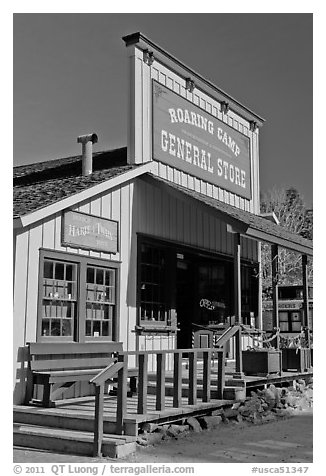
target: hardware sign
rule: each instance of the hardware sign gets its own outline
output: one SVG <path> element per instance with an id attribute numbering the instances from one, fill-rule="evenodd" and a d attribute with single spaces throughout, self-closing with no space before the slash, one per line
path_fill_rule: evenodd
<path id="1" fill-rule="evenodd" d="M 153 158 L 164 163 L 225 189 L 247 199 L 251 199 L 250 146 L 249 138 L 187 100 L 153 80 Z"/>
<path id="2" fill-rule="evenodd" d="M 117 253 L 118 249 L 118 222 L 79 212 L 69 211 L 64 214 L 63 225 L 63 231 L 62 244 L 70 247 L 88 249 L 110 253 Z"/>

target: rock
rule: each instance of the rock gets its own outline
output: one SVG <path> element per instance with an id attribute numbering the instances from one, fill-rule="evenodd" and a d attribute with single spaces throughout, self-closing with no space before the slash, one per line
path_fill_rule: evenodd
<path id="1" fill-rule="evenodd" d="M 147 445 L 153 445 L 158 443 L 162 440 L 163 436 L 164 435 L 160 432 L 154 432 L 152 433 L 148 433 L 146 434 L 146 438 L 142 438 L 147 440 Z"/>
<path id="2" fill-rule="evenodd" d="M 281 403 L 285 406 L 285 405 L 293 407 L 297 406 L 297 403 L 298 399 L 294 395 L 288 394 L 287 396 L 281 399 Z"/>
<path id="3" fill-rule="evenodd" d="M 305 385 L 301 384 L 298 384 L 297 389 L 298 392 L 303 393 L 304 393 L 305 389 Z"/>
<path id="4" fill-rule="evenodd" d="M 141 426 L 142 431 L 146 432 L 151 433 L 155 431 L 159 428 L 159 425 L 158 425 L 154 423 L 146 422 Z"/>
<path id="5" fill-rule="evenodd" d="M 201 426 L 197 419 L 193 417 L 191 417 L 186 420 L 187 425 L 189 425 L 190 430 L 191 430 L 195 432 L 201 432 L 202 430 Z"/>
<path id="6" fill-rule="evenodd" d="M 246 417 L 250 416 L 251 412 L 250 409 L 245 409 L 240 412 L 239 410 L 239 415 L 240 413 L 242 417 Z"/>
<path id="7" fill-rule="evenodd" d="M 172 437 L 176 438 L 181 434 L 187 431 L 189 431 L 189 425 L 173 425 L 173 424 L 169 426 L 168 427 L 166 431 L 166 435 Z"/>
<path id="8" fill-rule="evenodd" d="M 276 418 L 275 414 L 271 413 L 266 414 L 268 415 L 262 415 L 262 421 L 263 423 L 267 423 L 271 421 L 274 421 Z"/>
<path id="9" fill-rule="evenodd" d="M 239 413 L 238 410 L 232 409 L 233 408 L 228 408 L 224 410 L 224 417 L 229 419 L 234 418 L 236 418 Z"/>
<path id="10" fill-rule="evenodd" d="M 231 406 L 232 410 L 236 410 L 240 408 L 238 407 L 240 407 L 242 403 L 240 402 L 235 402 L 232 406 L 232 408 Z"/>
<path id="11" fill-rule="evenodd" d="M 238 413 L 237 417 L 236 418 L 237 422 L 239 422 L 239 423 L 243 421 L 243 419 L 242 415 Z"/>
<path id="12" fill-rule="evenodd" d="M 282 389 L 277 387 L 274 386 L 276 385 L 271 384 L 269 387 L 270 392 L 272 392 L 274 396 L 276 405 L 278 405 L 280 401 L 280 399 L 282 395 Z"/>
<path id="13" fill-rule="evenodd" d="M 203 429 L 212 429 L 217 427 L 222 421 L 222 417 L 221 415 L 217 415 L 215 416 L 205 416 L 198 419 L 198 420 L 200 424 Z"/>
<path id="14" fill-rule="evenodd" d="M 223 413 L 224 412 L 222 408 L 221 409 L 213 410 L 211 413 L 212 416 L 221 416 Z"/>
<path id="15" fill-rule="evenodd" d="M 274 407 L 275 407 L 276 403 L 275 395 L 274 395 L 273 391 L 268 388 L 264 392 L 264 399 L 267 404 L 268 404 L 268 408 L 271 409 Z"/>
<path id="16" fill-rule="evenodd" d="M 136 441 L 137 443 L 138 444 L 142 446 L 147 446 L 148 444 L 147 439 L 141 438 L 143 437 L 138 436 Z"/>
<path id="17" fill-rule="evenodd" d="M 177 438 L 180 432 L 176 425 L 170 425 L 170 426 L 166 432 L 167 436 Z"/>
<path id="18" fill-rule="evenodd" d="M 167 435 L 167 431 L 170 425 L 166 424 L 167 425 L 162 425 L 158 426 L 157 430 L 155 431 L 162 434 L 162 439 L 165 439 Z"/>

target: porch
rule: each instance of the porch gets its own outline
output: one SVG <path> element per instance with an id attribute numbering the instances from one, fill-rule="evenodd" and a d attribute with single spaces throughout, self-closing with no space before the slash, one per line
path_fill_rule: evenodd
<path id="1" fill-rule="evenodd" d="M 190 417 L 217 414 L 232 406 L 235 400 L 242 400 L 253 390 L 266 387 L 270 384 L 286 386 L 292 385 L 293 381 L 300 379 L 309 380 L 312 375 L 312 369 L 305 372 L 283 372 L 279 375 L 273 374 L 264 377 L 254 376 L 245 376 L 240 379 L 234 378 L 235 361 L 226 361 L 224 386 L 222 398 L 218 398 L 217 386 L 218 382 L 218 366 L 216 361 L 212 361 L 208 376 L 204 361 L 198 361 L 197 372 L 194 384 L 195 389 L 195 402 L 189 404 L 189 357 L 181 359 L 180 385 L 175 383 L 174 371 L 166 371 L 164 382 L 164 405 L 157 409 L 157 372 L 148 372 L 147 377 L 147 384 L 139 389 L 138 393 L 131 397 L 126 394 L 122 428 L 119 419 L 119 399 L 119 395 L 103 394 L 102 405 L 96 396 L 57 401 L 55 408 L 46 408 L 35 406 L 14 406 L 14 445 L 45 449 L 49 451 L 59 451 L 77 454 L 100 454 L 107 456 L 120 458 L 136 450 L 137 435 L 145 422 L 159 424 L 183 422 Z M 207 394 L 205 380 L 209 380 L 209 394 Z M 176 388 L 180 397 L 176 407 Z M 101 407 L 101 419 L 98 412 Z"/>

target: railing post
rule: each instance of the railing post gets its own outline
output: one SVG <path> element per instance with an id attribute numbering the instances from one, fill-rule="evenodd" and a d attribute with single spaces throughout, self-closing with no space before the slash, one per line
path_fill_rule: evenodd
<path id="1" fill-rule="evenodd" d="M 222 351 L 218 353 L 218 370 L 217 391 L 217 398 L 219 399 L 223 399 L 223 392 L 225 385 L 225 348 L 223 345 Z"/>
<path id="2" fill-rule="evenodd" d="M 137 411 L 138 414 L 145 414 L 147 411 L 147 382 L 148 360 L 148 354 L 140 353 L 138 362 L 139 372 L 138 398 L 138 402 Z"/>
<path id="3" fill-rule="evenodd" d="M 104 383 L 100 385 L 95 385 L 95 407 L 94 434 L 94 438 L 93 457 L 101 457 L 102 453 L 101 448 L 102 450 L 103 430 L 103 414 L 104 398 L 103 400 L 104 394 Z"/>
<path id="4" fill-rule="evenodd" d="M 174 355 L 174 376 L 173 399 L 173 408 L 177 408 L 181 407 L 182 399 L 182 353 L 175 350 Z"/>
<path id="5" fill-rule="evenodd" d="M 189 384 L 188 399 L 188 403 L 191 405 L 195 405 L 197 401 L 197 352 L 196 350 L 192 350 L 192 351 L 188 353 L 189 363 Z"/>
<path id="6" fill-rule="evenodd" d="M 123 362 L 124 364 L 122 368 L 118 372 L 118 378 L 117 399 L 117 403 L 116 424 L 116 430 L 117 434 L 123 434 L 124 430 L 124 419 L 126 411 L 127 405 L 127 380 L 128 356 L 125 354 L 119 354 L 118 358 L 118 362 Z"/>
<path id="7" fill-rule="evenodd" d="M 242 334 L 240 325 L 239 324 L 239 328 L 235 336 L 235 340 L 236 360 L 236 365 L 234 377 L 238 377 L 241 378 L 243 374 L 242 373 L 243 366 L 242 363 Z"/>
<path id="8" fill-rule="evenodd" d="M 159 410 L 164 410 L 165 406 L 165 355 L 167 354 L 159 353 L 157 355 L 157 364 L 156 387 L 156 410 L 161 411 Z"/>
<path id="9" fill-rule="evenodd" d="M 211 372 L 211 351 L 204 351 L 203 354 L 203 390 L 202 401 L 205 402 L 209 402 L 210 400 L 210 394 Z"/>

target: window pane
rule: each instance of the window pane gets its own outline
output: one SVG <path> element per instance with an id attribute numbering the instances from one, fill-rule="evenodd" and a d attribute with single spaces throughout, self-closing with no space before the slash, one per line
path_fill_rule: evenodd
<path id="1" fill-rule="evenodd" d="M 289 328 L 288 322 L 280 322 L 280 331 L 283 332 L 288 332 Z"/>
<path id="2" fill-rule="evenodd" d="M 63 319 L 62 324 L 62 335 L 65 336 L 70 336 L 72 335 L 71 320 L 69 319 Z"/>
<path id="3" fill-rule="evenodd" d="M 90 267 L 87 267 L 87 283 L 94 283 L 94 281 L 95 277 L 94 279 L 95 274 L 94 272 L 94 268 Z"/>
<path id="4" fill-rule="evenodd" d="M 71 265 L 67 264 L 66 267 L 66 280 L 68 281 L 72 281 L 73 279 L 73 265 Z"/>
<path id="5" fill-rule="evenodd" d="M 60 319 L 52 319 L 51 322 L 51 336 L 60 336 Z"/>
<path id="6" fill-rule="evenodd" d="M 115 284 L 115 274 L 114 270 L 106 270 L 105 273 L 105 285 L 108 286 L 114 286 Z"/>
<path id="7" fill-rule="evenodd" d="M 93 324 L 93 336 L 96 337 L 101 335 L 101 322 L 99 321 L 94 321 Z"/>
<path id="8" fill-rule="evenodd" d="M 86 322 L 86 336 L 91 336 L 92 334 L 92 321 L 88 320 Z"/>
<path id="9" fill-rule="evenodd" d="M 42 336 L 49 336 L 50 321 L 48 320 L 43 319 L 42 322 L 42 327 L 41 332 Z"/>
<path id="10" fill-rule="evenodd" d="M 109 321 L 103 321 L 102 324 L 102 335 L 105 336 L 109 336 Z"/>
<path id="11" fill-rule="evenodd" d="M 53 263 L 54 262 L 45 260 L 44 263 L 44 278 L 53 278 Z"/>
<path id="12" fill-rule="evenodd" d="M 55 265 L 55 279 L 62 280 L 64 280 L 64 264 L 62 263 L 56 262 Z"/>
<path id="13" fill-rule="evenodd" d="M 97 267 L 96 272 L 96 284 L 102 285 L 103 283 L 104 285 L 104 273 L 103 269 L 98 269 Z"/>

